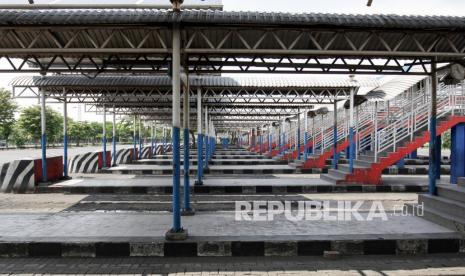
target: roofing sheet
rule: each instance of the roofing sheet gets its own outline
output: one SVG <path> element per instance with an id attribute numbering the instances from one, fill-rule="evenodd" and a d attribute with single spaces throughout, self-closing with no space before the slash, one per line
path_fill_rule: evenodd
<path id="1" fill-rule="evenodd" d="M 293 25 L 304 26 L 361 28 L 406 29 L 436 29 L 465 30 L 465 17 L 443 16 L 405 16 L 388 14 L 384 15 L 358 15 L 340 14 L 306 13 L 299 14 L 287 13 L 243 12 L 211 10 L 187 10 L 177 13 L 170 10 L 148 9 L 58 9 L 48 10 L 44 9 L 34 10 L 0 9 L 0 25 L 58 25 L 81 24 L 138 24 L 171 23 L 175 22 L 194 23 L 246 25 L 254 24 L 267 25 Z"/>
<path id="2" fill-rule="evenodd" d="M 289 87 L 302 88 L 311 87 L 315 88 L 344 87 L 377 87 L 380 83 L 375 79 L 362 79 L 355 82 L 343 77 L 324 78 L 313 76 L 299 76 L 295 77 L 287 76 L 236 76 L 232 77 L 212 76 L 190 76 L 190 86 L 215 87 L 257 87 L 280 88 Z M 26 86 L 48 87 L 55 86 L 82 86 L 105 87 L 132 87 L 171 86 L 171 79 L 167 76 L 99 76 L 95 78 L 90 78 L 79 75 L 58 75 L 45 77 L 37 76 L 22 76 L 14 78 L 10 84 L 17 87 Z"/>
<path id="3" fill-rule="evenodd" d="M 409 89 L 427 77 L 423 76 L 404 76 L 402 77 L 395 77 L 389 80 L 375 89 L 371 93 L 378 91 L 386 93 L 382 99 L 388 100 L 393 98 Z"/>

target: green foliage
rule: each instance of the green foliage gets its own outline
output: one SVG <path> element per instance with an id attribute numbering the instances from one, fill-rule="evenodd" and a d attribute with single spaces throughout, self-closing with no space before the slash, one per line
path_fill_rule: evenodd
<path id="1" fill-rule="evenodd" d="M 22 109 L 18 121 L 18 127 L 22 129 L 27 139 L 36 142 L 40 141 L 41 135 L 41 117 L 40 119 L 41 110 L 40 106 L 37 105 Z M 62 136 L 63 121 L 63 117 L 57 112 L 50 108 L 46 108 L 46 129 L 47 141 L 54 142 L 58 141 Z"/>
<path id="2" fill-rule="evenodd" d="M 442 148 L 445 149 L 450 149 L 451 145 L 451 134 L 450 130 L 447 131 L 442 134 Z"/>
<path id="3" fill-rule="evenodd" d="M 14 115 L 17 109 L 17 105 L 11 97 L 11 92 L 0 87 L 0 139 L 8 139 L 11 134 L 13 130 L 13 126 L 15 122 Z"/>
<path id="4" fill-rule="evenodd" d="M 27 135 L 26 134 L 22 128 L 20 128 L 18 124 L 14 124 L 10 137 L 10 139 L 16 147 L 23 147 L 28 141 Z"/>
<path id="5" fill-rule="evenodd" d="M 73 143 L 76 143 L 77 146 L 80 146 L 81 142 L 86 141 L 90 141 L 94 140 L 94 134 L 92 128 L 91 128 L 89 123 L 84 121 L 82 122 L 76 122 L 70 119 L 68 119 L 68 133 L 69 141 Z"/>

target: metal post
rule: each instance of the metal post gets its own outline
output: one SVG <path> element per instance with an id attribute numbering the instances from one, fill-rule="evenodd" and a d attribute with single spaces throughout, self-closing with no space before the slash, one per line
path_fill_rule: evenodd
<path id="1" fill-rule="evenodd" d="M 338 135 L 337 130 L 338 132 L 337 123 L 337 101 L 335 97 L 334 99 L 334 112 L 333 124 L 334 122 L 333 131 L 333 168 L 336 169 L 337 169 L 338 163 L 338 156 L 337 149 L 338 139 Z"/>
<path id="2" fill-rule="evenodd" d="M 117 161 L 116 144 L 116 113 L 114 105 L 113 108 L 113 112 L 112 129 L 112 146 L 113 160 L 113 164 L 111 165 L 115 166 L 117 165 Z"/>
<path id="3" fill-rule="evenodd" d="M 305 109 L 304 118 L 304 154 L 304 161 L 306 162 L 308 158 L 308 109 Z"/>
<path id="4" fill-rule="evenodd" d="M 137 160 L 137 139 L 136 134 L 136 115 L 134 115 L 133 122 L 133 160 Z"/>
<path id="5" fill-rule="evenodd" d="M 199 86 L 197 89 L 197 179 L 195 183 L 195 185 L 202 185 L 203 183 L 202 177 L 203 175 L 203 144 L 202 123 L 202 104 L 201 100 L 202 96 L 201 93 L 201 89 Z"/>
<path id="6" fill-rule="evenodd" d="M 429 153 L 429 193 L 432 195 L 436 195 L 437 191 L 436 190 L 436 185 L 437 173 L 436 169 L 437 167 L 436 162 L 438 162 L 436 153 L 437 144 L 436 133 L 436 127 L 437 101 L 436 97 L 437 93 L 437 70 L 435 61 L 433 61 L 431 65 L 431 90 L 430 119 L 430 124 L 429 126 L 430 130 Z"/>
<path id="7" fill-rule="evenodd" d="M 46 182 L 48 181 L 47 174 L 46 153 L 46 101 L 45 92 L 40 90 L 41 94 L 41 143 L 42 163 L 42 182 Z"/>
<path id="8" fill-rule="evenodd" d="M 312 145 L 313 143 L 312 148 L 312 155 L 316 154 L 315 153 L 316 140 L 315 133 L 315 117 L 317 116 L 313 117 L 312 118 Z"/>
<path id="9" fill-rule="evenodd" d="M 189 152 L 190 148 L 189 141 L 189 127 L 190 129 L 189 120 L 190 110 L 189 95 L 190 89 L 188 81 L 184 88 L 183 99 L 183 123 L 184 131 L 183 129 L 184 160 L 183 164 L 184 172 L 184 207 L 182 211 L 182 215 L 193 215 L 193 211 L 190 206 L 190 188 L 189 169 L 190 171 L 189 165 L 190 159 Z"/>
<path id="10" fill-rule="evenodd" d="M 325 143 L 324 130 L 325 130 L 324 127 L 325 126 L 324 121 L 324 116 L 325 115 L 321 114 L 321 125 L 320 130 L 321 132 L 320 136 L 321 134 L 321 141 L 320 150 L 320 154 L 323 154 L 324 152 Z"/>
<path id="11" fill-rule="evenodd" d="M 157 128 L 156 121 L 153 122 L 154 134 L 154 141 L 153 156 L 154 158 L 157 154 L 157 145 L 158 147 L 157 138 Z"/>
<path id="12" fill-rule="evenodd" d="M 272 148 L 273 150 L 272 143 L 272 129 L 273 127 L 271 123 L 268 128 L 268 138 L 269 154 L 271 157 L 272 153 Z"/>
<path id="13" fill-rule="evenodd" d="M 68 131 L 67 127 L 68 123 L 67 112 L 67 103 L 66 90 L 67 89 L 63 88 L 64 101 L 63 102 L 63 147 L 64 151 L 63 152 L 63 174 L 64 178 L 68 178 Z"/>
<path id="14" fill-rule="evenodd" d="M 209 161 L 209 132 L 208 115 L 208 110 L 209 109 L 205 108 L 205 129 L 205 169 L 208 169 Z"/>
<path id="15" fill-rule="evenodd" d="M 154 154 L 155 156 L 154 152 L 156 151 L 155 146 L 155 141 L 154 143 L 155 135 L 154 124 L 156 123 L 152 122 L 151 127 L 151 157 L 153 158 Z"/>
<path id="16" fill-rule="evenodd" d="M 350 99 L 349 120 L 349 169 L 350 173 L 353 173 L 353 169 L 355 153 L 354 134 L 354 92 L 355 92 L 353 88 L 351 88 L 350 91 Z"/>
<path id="17" fill-rule="evenodd" d="M 103 124 L 102 142 L 103 146 L 102 159 L 102 168 L 106 168 L 107 166 L 107 151 L 106 146 L 107 142 L 106 137 L 106 107 L 107 106 L 103 105 Z"/>
<path id="18" fill-rule="evenodd" d="M 138 136 L 139 152 L 139 159 L 142 159 L 142 150 L 143 152 L 142 145 L 142 140 L 141 123 L 141 116 L 139 116 L 138 125 Z"/>
<path id="19" fill-rule="evenodd" d="M 162 146 L 162 154 L 165 154 L 166 147 L 167 141 L 167 137 L 166 137 L 167 135 L 165 126 L 163 126 L 163 131 Z"/>
<path id="20" fill-rule="evenodd" d="M 298 110 L 297 130 L 297 160 L 301 161 L 301 145 L 300 141 L 301 129 L 300 108 Z"/>
<path id="21" fill-rule="evenodd" d="M 378 103 L 377 100 L 374 104 L 374 114 L 375 112 L 374 121 L 374 157 L 374 161 L 377 162 L 378 152 L 378 118 L 377 114 L 378 110 Z"/>
<path id="22" fill-rule="evenodd" d="M 180 234 L 184 234 L 187 238 L 187 231 L 183 231 L 181 224 L 180 201 L 180 128 L 181 124 L 180 117 L 180 97 L 181 83 L 180 79 L 181 63 L 181 38 L 179 26 L 177 23 L 173 26 L 172 39 L 172 83 L 172 136 L 173 158 L 173 191 L 172 200 L 173 222 L 172 229 L 167 234 L 166 238 L 170 239 L 175 234 L 177 239 L 181 238 Z"/>

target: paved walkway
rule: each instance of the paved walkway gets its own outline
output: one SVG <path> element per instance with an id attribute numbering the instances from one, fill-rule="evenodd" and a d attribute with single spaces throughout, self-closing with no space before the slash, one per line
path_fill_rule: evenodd
<path id="1" fill-rule="evenodd" d="M 275 186 L 284 185 L 289 186 L 310 185 L 323 185 L 334 186 L 334 184 L 321 179 L 319 174 L 274 174 L 270 175 L 262 175 L 258 177 L 251 175 L 211 176 L 204 177 L 204 186 Z M 166 176 L 124 175 L 114 174 L 75 174 L 71 180 L 61 181 L 51 186 L 99 187 L 112 186 L 122 187 L 143 186 L 151 187 L 172 186 L 172 176 Z M 388 185 L 428 185 L 428 176 L 386 175 L 383 178 L 383 184 Z M 449 183 L 449 176 L 441 176 L 440 183 Z M 191 182 L 194 182 L 196 176 L 191 176 Z"/>
<path id="2" fill-rule="evenodd" d="M 87 174 L 85 175 L 79 175 L 73 179 L 57 183 L 52 186 L 70 186 L 89 187 L 112 186 L 130 187 L 135 185 L 140 186 L 154 187 L 161 186 L 172 186 L 172 176 L 137 176 L 133 175 L 97 174 Z M 244 186 L 258 186 L 281 185 L 295 186 L 300 185 L 335 185 L 319 178 L 319 175 L 264 175 L 259 177 L 247 176 L 240 176 L 234 175 L 234 177 L 217 177 L 209 176 L 204 179 L 204 186 L 235 186 L 239 185 Z M 196 179 L 192 176 L 191 180 L 192 182 Z"/>
<path id="3" fill-rule="evenodd" d="M 225 240 L 229 241 L 236 240 L 285 241 L 298 240 L 337 240 L 372 239 L 389 239 L 447 238 L 458 238 L 457 234 L 450 230 L 418 217 L 387 213 L 387 221 L 377 217 L 371 221 L 343 220 L 311 220 L 293 221 L 288 219 L 283 215 L 276 215 L 273 221 L 264 221 L 266 214 L 261 216 L 261 221 L 236 220 L 234 212 L 203 212 L 191 217 L 183 217 L 183 226 L 189 230 L 190 237 L 197 240 L 214 241 Z M 129 242 L 141 240 L 164 240 L 164 234 L 171 227 L 172 217 L 170 213 L 108 213 L 78 212 L 80 213 L 0 214 L 0 241 L 7 241 L 12 242 L 23 241 L 92 242 Z M 368 213 L 362 212 L 361 217 L 366 218 Z M 336 217 L 336 212 L 330 214 Z"/>
<path id="4" fill-rule="evenodd" d="M 262 276 L 293 275 L 318 275 L 391 276 L 420 275 L 424 276 L 431 275 L 465 275 L 464 255 L 456 255 L 438 254 L 433 256 L 359 256 L 345 257 L 338 260 L 328 260 L 321 257 L 264 257 L 208 258 L 103 258 L 92 259 L 74 258 L 65 259 L 57 258 L 34 258 L 0 259 L 0 276 L 24 274 L 37 275 L 75 274 L 96 275 L 106 274 L 119 275 L 229 275 L 237 276 L 242 275 Z"/>

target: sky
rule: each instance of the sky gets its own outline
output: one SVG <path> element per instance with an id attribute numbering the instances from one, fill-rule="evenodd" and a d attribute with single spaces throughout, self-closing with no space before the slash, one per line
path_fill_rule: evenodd
<path id="1" fill-rule="evenodd" d="M 223 0 L 224 10 L 231 11 L 251 11 L 274 12 L 307 13 L 330 13 L 353 14 L 390 14 L 413 15 L 440 15 L 465 16 L 465 0 L 374 0 L 371 7 L 366 6 L 367 0 L 263 0 Z M 36 3 L 59 3 L 59 1 L 64 1 L 67 3 L 93 4 L 124 3 L 140 3 L 144 4 L 153 3 L 157 4 L 165 2 L 169 3 L 169 0 L 63 0 L 36 0 Z M 11 88 L 8 83 L 19 74 L 0 74 L 0 87 Z M 28 0 L 0 0 L 0 5 L 5 4 L 26 4 Z M 101 117 L 88 113 L 83 113 L 80 117 L 84 120 L 101 120 Z M 76 120 L 78 116 L 78 107 L 71 105 L 69 108 L 69 116 Z M 35 104 L 37 101 L 22 101 L 19 105 L 24 106 Z M 61 111 L 61 105 L 52 105 L 56 110 Z M 187 0 L 184 2 L 201 1 L 203 0 Z M 0 68 L 5 65 L 0 62 Z M 211 1 L 216 2 L 219 0 L 212 0 Z"/>

